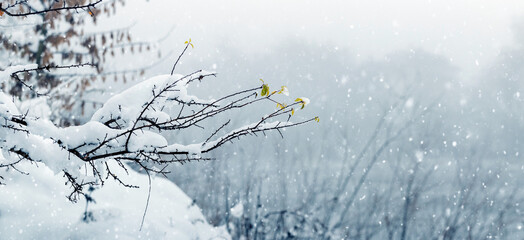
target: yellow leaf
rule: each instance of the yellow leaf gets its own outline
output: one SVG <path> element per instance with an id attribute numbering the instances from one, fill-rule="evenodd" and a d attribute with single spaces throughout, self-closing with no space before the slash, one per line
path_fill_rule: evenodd
<path id="1" fill-rule="evenodd" d="M 291 113 L 293 116 L 294 114 L 294 108 L 292 108 Z"/>
<path id="2" fill-rule="evenodd" d="M 263 83 L 264 83 L 264 80 L 262 79 L 258 79 Z"/>
<path id="3" fill-rule="evenodd" d="M 319 122 L 319 117 L 318 116 L 313 119 L 317 122 Z"/>
<path id="4" fill-rule="evenodd" d="M 184 42 L 184 44 L 188 44 L 192 46 L 194 48 L 193 44 L 191 42 L 191 38 L 189 38 L 189 40 Z"/>
<path id="5" fill-rule="evenodd" d="M 89 13 L 89 15 L 93 16 L 93 12 L 91 11 L 87 12 Z M 0 16 L 1 16 L 1 15 L 0 14 Z"/>
<path id="6" fill-rule="evenodd" d="M 309 99 L 304 97 L 305 98 L 298 98 L 294 101 L 296 102 L 300 102 L 301 108 L 302 110 L 308 103 L 309 105 L 310 100 Z"/>
<path id="7" fill-rule="evenodd" d="M 193 49 L 194 47 L 195 46 L 191 43 L 188 43 L 192 46 Z"/>
<path id="8" fill-rule="evenodd" d="M 301 102 L 300 105 L 301 103 L 301 108 L 302 110 L 305 106 L 305 103 L 303 99 L 299 98 L 298 98 L 294 101 L 297 102 Z"/>
<path id="9" fill-rule="evenodd" d="M 263 84 L 261 94 L 261 96 L 264 96 L 269 95 L 269 88 L 268 84 Z"/>
<path id="10" fill-rule="evenodd" d="M 278 94 L 283 94 L 287 96 L 289 96 L 289 92 L 287 87 L 285 86 L 281 86 L 281 90 L 278 91 Z"/>
<path id="11" fill-rule="evenodd" d="M 274 91 L 270 94 L 272 95 L 276 93 L 278 91 Z"/>

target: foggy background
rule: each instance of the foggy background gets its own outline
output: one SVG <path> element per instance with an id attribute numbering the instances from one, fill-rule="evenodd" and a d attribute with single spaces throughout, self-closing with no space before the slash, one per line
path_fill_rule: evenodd
<path id="1" fill-rule="evenodd" d="M 213 154 L 218 160 L 174 166 L 170 176 L 203 210 L 211 224 L 226 225 L 234 238 L 257 238 L 436 239 L 480 239 L 489 238 L 516 239 L 524 237 L 522 207 L 524 194 L 519 189 L 524 180 L 523 146 L 524 118 L 523 106 L 524 38 L 524 4 L 520 1 L 394 1 L 181 1 L 131 1 L 111 19 L 113 24 L 132 27 L 131 31 L 136 40 L 156 40 L 173 30 L 158 46 L 166 60 L 156 63 L 157 59 L 136 59 L 128 65 L 155 63 L 145 76 L 167 74 L 189 37 L 195 45 L 183 59 L 177 70 L 186 74 L 199 69 L 218 72 L 217 78 L 203 82 L 194 90 L 197 95 L 214 97 L 241 87 L 258 86 L 260 77 L 275 89 L 283 85 L 289 86 L 291 96 L 311 98 L 312 103 L 296 113 L 303 117 L 320 116 L 320 123 L 286 130 L 283 139 L 277 134 L 245 139 L 226 146 Z M 237 112 L 232 118 L 234 125 L 246 123 L 255 112 Z M 243 206 L 243 215 L 233 216 L 230 210 L 239 204 Z M 177 136 L 182 141 L 190 144 L 193 136 Z"/>

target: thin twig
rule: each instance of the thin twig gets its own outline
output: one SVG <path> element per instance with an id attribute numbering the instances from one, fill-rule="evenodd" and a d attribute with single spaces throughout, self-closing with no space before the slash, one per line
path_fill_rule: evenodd
<path id="1" fill-rule="evenodd" d="M 188 47 L 188 46 L 192 43 L 188 42 L 185 47 L 181 54 L 178 57 L 174 65 L 173 66 L 171 73 L 172 76 L 174 73 L 174 71 L 179 61 L 186 51 Z"/>
<path id="2" fill-rule="evenodd" d="M 20 17 L 32 15 L 36 15 L 49 12 L 58 12 L 64 10 L 69 10 L 88 9 L 86 10 L 92 13 L 90 9 L 95 7 L 95 5 L 103 1 L 101 0 L 96 1 L 98 2 L 91 3 L 84 5 L 67 6 L 54 8 L 51 8 L 43 10 L 26 12 L 27 13 L 14 13 L 7 10 L 11 7 L 9 7 L 3 8 L 0 3 L 0 10 L 10 16 L 16 17 Z"/>
<path id="3" fill-rule="evenodd" d="M 141 232 L 145 219 L 149 204 L 151 193 L 151 188 L 152 184 L 151 180 L 151 176 L 149 172 L 149 171 L 146 170 L 146 172 L 148 176 L 148 187 L 149 185 L 148 191 L 148 195 L 145 208 L 144 211 L 140 227 L 139 231 L 140 230 Z"/>

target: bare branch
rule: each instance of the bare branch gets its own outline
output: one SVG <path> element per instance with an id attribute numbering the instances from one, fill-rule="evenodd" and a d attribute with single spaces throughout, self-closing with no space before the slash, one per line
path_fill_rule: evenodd
<path id="1" fill-rule="evenodd" d="M 6 6 L 8 7 L 3 8 L 1 2 L 0 5 L 0 11 L 5 13 L 10 16 L 17 17 L 22 17 L 32 15 L 36 15 L 44 13 L 53 12 L 58 12 L 66 10 L 83 10 L 88 11 L 90 15 L 94 15 L 93 14 L 91 9 L 95 7 L 98 4 L 102 2 L 102 0 L 95 1 L 97 2 L 81 5 L 67 6 L 52 8 L 52 7 L 47 9 L 41 10 L 30 10 L 29 12 L 21 13 L 15 13 L 9 10 L 9 9 L 14 6 L 10 5 Z M 15 5 L 19 5 L 18 1 Z"/>

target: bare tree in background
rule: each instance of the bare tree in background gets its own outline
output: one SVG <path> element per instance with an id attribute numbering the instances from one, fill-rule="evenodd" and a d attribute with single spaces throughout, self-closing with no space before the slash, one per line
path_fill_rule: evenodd
<path id="1" fill-rule="evenodd" d="M 23 1 L 15 0 L 3 1 L 0 10 L 4 16 L 3 23 L 0 27 L 0 49 L 4 60 L 0 60 L 0 69 L 5 69 L 12 65 L 36 63 L 35 71 L 28 71 L 16 76 L 18 81 L 3 83 L 2 89 L 21 100 L 33 99 L 46 95 L 45 101 L 51 110 L 51 119 L 61 126 L 77 125 L 86 122 L 95 109 L 102 106 L 103 102 L 99 100 L 101 95 L 110 91 L 105 82 L 109 80 L 124 83 L 130 80 L 139 78 L 149 66 L 131 67 L 119 66 L 115 69 L 114 62 L 126 55 L 139 54 L 143 57 L 146 52 L 152 51 L 155 47 L 155 42 L 133 41 L 129 31 L 132 26 L 92 32 L 84 30 L 86 26 L 96 25 L 100 17 L 105 16 L 109 17 L 115 13 L 119 5 L 124 5 L 124 0 L 93 1 L 81 0 L 27 0 Z M 59 66 L 72 66 L 74 65 L 89 65 L 90 67 L 49 71 Z M 35 91 L 24 91 L 29 86 Z"/>

